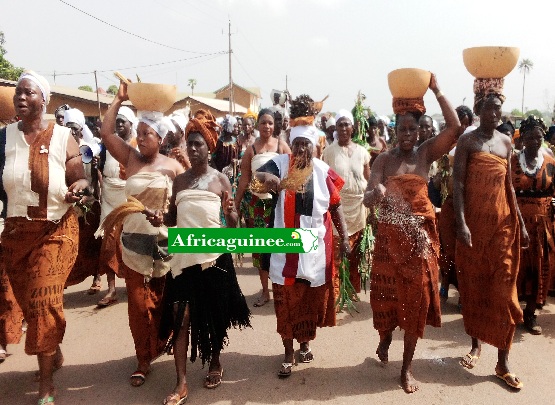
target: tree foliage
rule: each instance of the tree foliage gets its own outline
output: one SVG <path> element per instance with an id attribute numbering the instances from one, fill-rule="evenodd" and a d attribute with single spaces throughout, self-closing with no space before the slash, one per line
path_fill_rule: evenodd
<path id="1" fill-rule="evenodd" d="M 24 69 L 20 67 L 16 67 L 5 58 L 7 51 L 4 46 L 6 41 L 5 40 L 4 33 L 0 30 L 0 78 L 10 80 L 17 81 L 20 75 L 23 73 Z"/>
<path id="2" fill-rule="evenodd" d="M 194 94 L 194 89 L 197 83 L 197 80 L 195 79 L 189 79 L 188 82 L 188 86 L 191 87 L 192 95 Z"/>
<path id="3" fill-rule="evenodd" d="M 91 86 L 87 85 L 82 85 L 84 86 L 79 86 L 78 89 L 81 90 L 92 92 L 93 92 L 93 90 Z"/>
<path id="4" fill-rule="evenodd" d="M 115 96 L 116 95 L 118 91 L 118 87 L 115 85 L 110 85 L 107 90 L 107 93 Z"/>

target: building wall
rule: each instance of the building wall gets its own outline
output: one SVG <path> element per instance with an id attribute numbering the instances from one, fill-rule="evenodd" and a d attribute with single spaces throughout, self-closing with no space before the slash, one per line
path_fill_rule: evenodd
<path id="1" fill-rule="evenodd" d="M 234 98 L 234 102 L 248 109 L 255 111 L 258 109 L 257 98 L 252 94 L 238 87 L 234 87 L 233 92 Z M 216 93 L 216 98 L 222 100 L 229 100 L 230 95 L 229 88 L 227 88 L 220 92 L 221 93 Z"/>

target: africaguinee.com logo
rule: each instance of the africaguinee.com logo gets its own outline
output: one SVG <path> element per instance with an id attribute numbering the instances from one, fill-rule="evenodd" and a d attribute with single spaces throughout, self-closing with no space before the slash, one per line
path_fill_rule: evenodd
<path id="1" fill-rule="evenodd" d="M 288 228 L 168 228 L 168 247 L 169 253 L 226 253 L 230 252 L 239 253 L 307 253 L 318 250 L 317 229 L 306 228 L 302 229 Z"/>

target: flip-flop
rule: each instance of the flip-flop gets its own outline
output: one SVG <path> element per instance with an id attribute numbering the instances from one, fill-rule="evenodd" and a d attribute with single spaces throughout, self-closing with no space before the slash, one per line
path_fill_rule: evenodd
<path id="1" fill-rule="evenodd" d="M 299 350 L 300 358 L 300 362 L 303 363 L 310 363 L 314 360 L 314 356 L 312 355 L 311 358 L 306 359 L 309 354 L 312 354 L 311 350 L 311 348 L 307 348 L 309 349 L 306 351 Z"/>
<path id="2" fill-rule="evenodd" d="M 219 386 L 222 382 L 223 372 L 223 367 L 219 370 L 209 371 L 205 378 L 204 387 L 205 388 L 209 389 L 213 389 Z M 212 383 L 210 382 L 211 378 L 212 377 L 218 377 L 217 381 Z"/>
<path id="3" fill-rule="evenodd" d="M 98 307 L 103 308 L 110 306 L 118 302 L 118 298 L 116 297 L 104 297 L 104 298 L 100 300 L 97 304 Z"/>
<path id="4" fill-rule="evenodd" d="M 168 395 L 163 402 L 163 405 L 181 405 L 185 403 L 187 401 L 188 395 L 186 395 L 182 397 L 177 393 L 173 393 L 169 395 Z"/>
<path id="5" fill-rule="evenodd" d="M 255 303 L 252 305 L 255 307 L 261 307 L 265 305 L 269 302 L 269 299 L 262 299 L 260 296 Z"/>
<path id="6" fill-rule="evenodd" d="M 498 374 L 496 371 L 496 377 L 502 380 L 509 386 L 515 389 L 516 389 L 520 390 L 524 385 L 522 382 L 518 380 L 518 378 L 515 374 L 508 372 L 504 374 Z"/>
<path id="7" fill-rule="evenodd" d="M 293 363 L 287 363 L 283 362 L 281 366 L 282 367 L 277 373 L 279 378 L 286 378 L 291 376 L 292 372 Z"/>
<path id="8" fill-rule="evenodd" d="M 94 295 L 98 293 L 102 288 L 101 284 L 99 284 L 93 283 L 89 288 L 87 291 L 87 294 L 90 295 Z"/>
<path id="9" fill-rule="evenodd" d="M 46 398 L 42 398 L 38 400 L 38 405 L 46 405 L 44 404 L 54 403 L 55 401 L 53 396 L 49 396 Z"/>
<path id="10" fill-rule="evenodd" d="M 476 365 L 477 361 L 479 360 L 480 356 L 475 356 L 468 353 L 459 361 L 459 364 L 464 367 L 468 369 L 473 369 Z"/>
<path id="11" fill-rule="evenodd" d="M 130 384 L 134 387 L 139 387 L 143 385 L 145 383 L 146 379 L 146 374 L 148 373 L 145 373 L 139 370 L 136 370 L 130 377 Z"/>

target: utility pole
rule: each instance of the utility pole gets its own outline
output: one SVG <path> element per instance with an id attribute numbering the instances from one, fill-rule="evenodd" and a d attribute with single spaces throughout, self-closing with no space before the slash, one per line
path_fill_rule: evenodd
<path id="1" fill-rule="evenodd" d="M 56 71 L 54 70 L 53 75 L 53 79 L 55 85 L 56 83 Z"/>
<path id="2" fill-rule="evenodd" d="M 289 95 L 288 88 L 288 76 L 286 73 L 285 81 L 286 87 L 285 85 L 286 94 L 285 111 L 285 115 L 289 116 L 288 115 L 288 112 L 287 114 L 288 108 Z"/>
<path id="3" fill-rule="evenodd" d="M 233 89 L 232 72 L 232 66 L 231 57 L 232 53 L 231 42 L 231 23 L 229 19 L 228 30 L 228 38 L 229 38 L 228 42 L 229 70 L 229 113 L 230 115 L 234 115 Z"/>
<path id="4" fill-rule="evenodd" d="M 97 72 L 95 69 L 94 74 L 95 80 L 96 92 L 98 107 L 99 116 L 100 120 L 102 118 L 100 102 L 99 97 L 98 87 L 97 76 Z"/>

